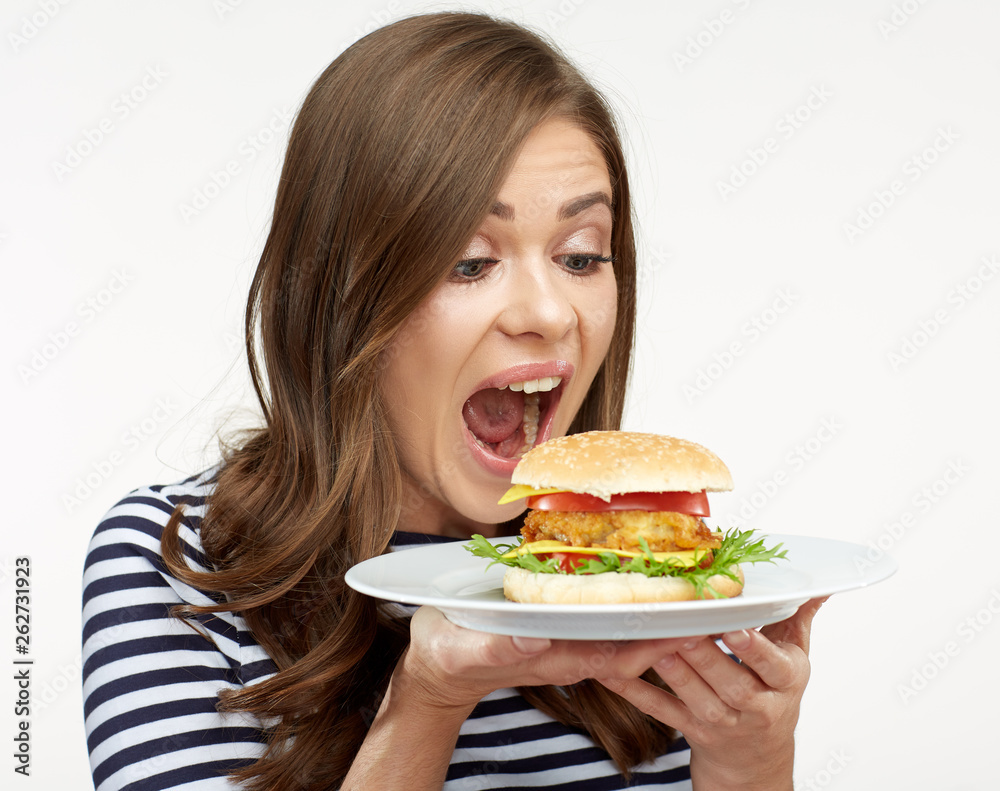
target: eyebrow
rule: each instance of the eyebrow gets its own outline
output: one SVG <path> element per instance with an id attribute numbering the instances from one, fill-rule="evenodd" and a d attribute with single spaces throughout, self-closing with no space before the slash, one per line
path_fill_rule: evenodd
<path id="1" fill-rule="evenodd" d="M 605 191 L 596 191 L 582 196 L 560 207 L 558 215 L 558 220 L 565 220 L 570 218 L 597 204 L 604 204 L 610 211 L 612 207 L 611 197 Z"/>
<path id="2" fill-rule="evenodd" d="M 562 221 L 573 217 L 594 205 L 603 204 L 612 210 L 612 202 L 610 196 L 605 191 L 596 191 L 579 197 L 561 206 L 558 212 L 557 219 Z M 489 213 L 504 221 L 510 221 L 514 219 L 515 213 L 513 206 L 501 201 L 495 201 Z"/>
<path id="3" fill-rule="evenodd" d="M 497 200 L 493 205 L 489 213 L 504 221 L 512 221 L 515 215 L 513 207 L 509 204 Z"/>

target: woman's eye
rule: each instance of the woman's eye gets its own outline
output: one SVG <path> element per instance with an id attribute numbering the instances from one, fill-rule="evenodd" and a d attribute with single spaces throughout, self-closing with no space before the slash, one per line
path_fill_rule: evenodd
<path id="1" fill-rule="evenodd" d="M 486 258 L 475 258 L 460 261 L 456 264 L 453 273 L 453 279 L 462 280 L 474 280 L 483 275 L 490 266 L 499 263 L 498 259 Z"/>
<path id="2" fill-rule="evenodd" d="M 593 254 L 568 254 L 559 257 L 562 265 L 572 272 L 579 273 L 589 273 L 596 270 L 600 264 L 607 263 L 611 263 L 615 260 L 613 256 L 604 256 Z"/>

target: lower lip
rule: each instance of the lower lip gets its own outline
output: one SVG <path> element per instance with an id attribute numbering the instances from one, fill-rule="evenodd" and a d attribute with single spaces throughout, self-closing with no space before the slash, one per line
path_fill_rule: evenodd
<path id="1" fill-rule="evenodd" d="M 467 445 L 474 460 L 484 469 L 491 474 L 505 478 L 509 480 L 519 461 L 519 457 L 508 459 L 494 454 L 478 442 L 462 419 L 462 430 Z M 552 400 L 545 414 L 540 422 L 535 445 L 540 444 L 550 438 L 557 408 L 561 399 L 562 387 L 558 387 L 553 393 Z"/>

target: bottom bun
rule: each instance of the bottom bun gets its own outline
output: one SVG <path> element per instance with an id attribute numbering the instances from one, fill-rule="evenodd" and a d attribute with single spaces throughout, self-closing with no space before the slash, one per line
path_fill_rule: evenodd
<path id="1" fill-rule="evenodd" d="M 711 592 L 706 591 L 699 597 L 693 584 L 686 580 L 670 576 L 650 577 L 636 572 L 611 572 L 596 574 L 535 573 L 522 568 L 509 568 L 504 575 L 504 593 L 507 599 L 523 603 L 566 604 L 608 604 L 682 601 L 713 597 Z M 744 576 L 738 565 L 732 569 L 741 582 L 735 581 L 724 575 L 714 575 L 707 580 L 719 596 L 729 598 L 740 595 L 743 589 Z"/>

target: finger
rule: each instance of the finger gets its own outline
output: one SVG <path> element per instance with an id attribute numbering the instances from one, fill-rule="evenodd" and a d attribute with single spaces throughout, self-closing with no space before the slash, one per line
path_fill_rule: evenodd
<path id="1" fill-rule="evenodd" d="M 725 634 L 723 638 L 725 643 L 746 668 L 751 669 L 765 686 L 775 690 L 786 690 L 803 683 L 808 676 L 808 660 L 804 652 L 795 647 L 790 650 L 782 644 L 776 644 L 760 632 L 753 630 L 744 630 Z"/>
<path id="2" fill-rule="evenodd" d="M 783 621 L 763 627 L 760 632 L 773 642 L 778 643 L 790 643 L 796 645 L 808 655 L 810 643 L 811 626 L 816 613 L 829 597 L 823 597 L 810 600 L 803 604 L 794 615 Z"/>
<path id="3" fill-rule="evenodd" d="M 727 663 L 730 671 L 741 672 L 749 678 L 749 672 L 741 669 L 716 646 L 708 640 L 691 641 L 679 654 L 667 655 L 652 667 L 677 698 L 683 702 L 691 715 L 702 723 L 713 725 L 731 724 L 738 718 L 738 711 L 722 698 L 712 682 L 719 683 L 721 678 L 726 677 L 726 682 L 720 684 L 729 691 L 735 691 L 736 686 L 719 664 Z M 712 649 L 718 655 L 714 658 L 709 654 Z M 742 695 L 733 695 L 742 700 Z"/>
<path id="4" fill-rule="evenodd" d="M 666 654 L 677 650 L 681 645 L 675 637 L 621 642 L 607 641 L 582 641 L 557 643 L 556 648 L 579 657 L 582 678 L 608 678 L 627 679 L 638 678 Z"/>
<path id="5" fill-rule="evenodd" d="M 597 681 L 632 704 L 639 710 L 659 721 L 682 732 L 692 731 L 694 720 L 684 703 L 668 691 L 638 678 L 626 679 L 602 678 Z"/>
<path id="6" fill-rule="evenodd" d="M 740 711 L 748 709 L 753 700 L 767 688 L 755 671 L 747 666 L 738 664 L 713 640 L 702 639 L 687 642 L 679 655 L 725 706 Z M 709 703 L 712 713 L 719 707 L 712 698 Z M 688 699 L 677 690 L 679 696 Z"/>

